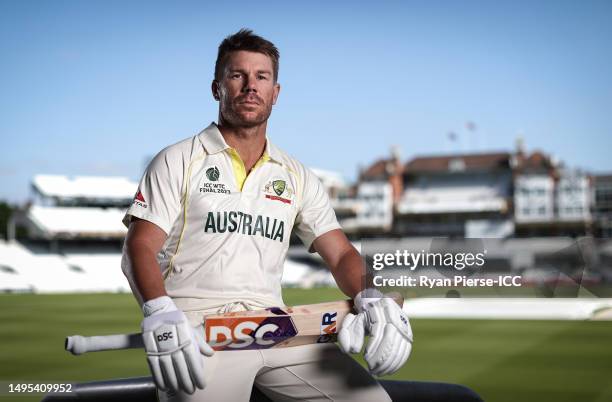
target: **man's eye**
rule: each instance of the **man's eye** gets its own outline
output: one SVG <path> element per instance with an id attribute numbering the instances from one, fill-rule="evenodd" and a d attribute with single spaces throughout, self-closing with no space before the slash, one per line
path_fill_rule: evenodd
<path id="1" fill-rule="evenodd" d="M 263 75 L 259 75 L 258 78 L 258 79 L 263 80 L 267 80 L 267 77 Z"/>
<path id="2" fill-rule="evenodd" d="M 237 79 L 241 77 L 241 75 L 237 73 L 236 74 L 232 74 L 230 77 L 233 79 Z"/>

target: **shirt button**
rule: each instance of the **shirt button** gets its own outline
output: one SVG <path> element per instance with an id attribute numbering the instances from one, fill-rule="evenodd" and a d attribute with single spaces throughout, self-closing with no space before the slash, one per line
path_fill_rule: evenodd
<path id="1" fill-rule="evenodd" d="M 184 270 L 183 269 L 179 267 L 175 267 L 177 268 L 175 269 L 177 273 L 180 273 Z"/>

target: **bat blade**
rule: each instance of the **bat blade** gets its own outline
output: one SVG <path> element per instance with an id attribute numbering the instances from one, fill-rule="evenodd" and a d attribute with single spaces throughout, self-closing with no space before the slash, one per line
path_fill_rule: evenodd
<path id="1" fill-rule="evenodd" d="M 352 301 L 346 300 L 332 302 L 290 307 L 274 307 L 263 310 L 227 313 L 220 315 L 210 315 L 205 317 L 204 329 L 207 342 L 216 350 L 236 350 L 278 348 L 314 343 L 334 342 L 342 320 L 352 309 Z"/>

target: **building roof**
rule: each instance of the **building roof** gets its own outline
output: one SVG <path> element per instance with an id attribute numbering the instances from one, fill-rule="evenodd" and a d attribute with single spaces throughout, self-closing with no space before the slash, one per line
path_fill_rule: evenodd
<path id="1" fill-rule="evenodd" d="M 56 238 L 54 237 L 67 238 L 81 237 L 96 238 L 120 238 L 125 236 L 127 230 L 122 223 L 122 219 L 125 212 L 123 209 L 115 208 L 77 207 L 50 207 L 33 205 L 27 213 L 27 218 L 45 237 Z"/>
<path id="2" fill-rule="evenodd" d="M 360 177 L 362 180 L 375 179 L 379 179 L 388 178 L 390 174 L 395 173 L 402 173 L 393 171 L 395 163 L 401 171 L 402 166 L 396 159 L 390 158 L 384 158 L 376 161 L 365 169 L 360 173 Z"/>
<path id="3" fill-rule="evenodd" d="M 465 171 L 478 171 L 485 170 L 506 169 L 510 169 L 510 154 L 506 152 L 500 152 L 496 153 L 470 154 L 462 154 L 438 156 L 417 156 L 404 165 L 405 173 L 418 173 L 431 172 L 433 173 Z"/>
<path id="4" fill-rule="evenodd" d="M 592 176 L 596 184 L 611 183 L 612 181 L 612 174 L 597 174 L 599 175 L 594 175 Z"/>
<path id="5" fill-rule="evenodd" d="M 556 168 L 556 164 L 554 160 L 549 156 L 540 151 L 535 151 L 529 155 L 527 155 L 521 152 L 516 154 L 516 170 L 522 172 L 529 171 L 552 172 Z"/>
<path id="6" fill-rule="evenodd" d="M 386 167 L 389 161 L 388 159 L 380 159 L 362 171 L 361 176 L 364 178 L 378 177 L 386 174 Z"/>
<path id="7" fill-rule="evenodd" d="M 59 175 L 37 175 L 33 177 L 32 186 L 42 195 L 48 197 L 55 197 L 63 199 L 116 200 L 132 200 L 139 184 L 124 177 L 95 177 L 77 176 L 73 178 Z"/>

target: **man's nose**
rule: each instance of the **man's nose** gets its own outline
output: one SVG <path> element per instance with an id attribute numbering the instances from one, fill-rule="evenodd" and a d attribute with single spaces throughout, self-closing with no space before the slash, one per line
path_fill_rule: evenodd
<path id="1" fill-rule="evenodd" d="M 244 83 L 243 92 L 248 93 L 254 92 L 257 93 L 256 81 L 256 77 L 255 76 L 247 75 L 246 79 Z"/>

